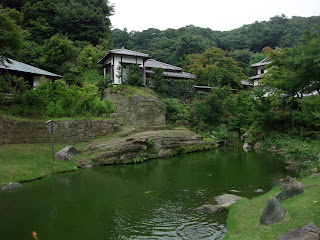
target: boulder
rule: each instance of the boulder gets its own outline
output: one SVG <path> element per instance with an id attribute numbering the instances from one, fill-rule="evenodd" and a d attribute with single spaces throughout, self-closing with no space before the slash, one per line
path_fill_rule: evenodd
<path id="1" fill-rule="evenodd" d="M 262 189 L 258 189 L 254 190 L 254 193 L 264 193 L 264 190 Z"/>
<path id="2" fill-rule="evenodd" d="M 253 147 L 256 151 L 257 150 L 262 149 L 262 143 L 264 142 L 261 141 L 259 141 L 255 143 Z"/>
<path id="3" fill-rule="evenodd" d="M 283 206 L 281 204 L 279 200 L 273 197 L 271 197 L 266 206 L 260 219 L 260 222 L 265 225 L 273 224 L 279 222 L 286 216 L 287 212 Z"/>
<path id="4" fill-rule="evenodd" d="M 61 160 L 71 160 L 72 157 L 78 154 L 78 153 L 77 149 L 72 146 L 68 146 L 59 151 L 56 155 L 57 158 Z"/>
<path id="5" fill-rule="evenodd" d="M 250 143 L 245 142 L 243 146 L 244 151 L 245 150 L 248 150 L 252 149 L 252 145 L 248 144 Z"/>
<path id="6" fill-rule="evenodd" d="M 225 194 L 223 195 L 222 195 L 215 197 L 215 199 L 218 203 L 218 205 L 223 207 L 227 207 L 236 202 L 244 198 L 236 195 L 230 194 Z"/>
<path id="7" fill-rule="evenodd" d="M 318 172 L 318 168 L 313 168 L 312 170 L 311 168 L 311 173 L 317 173 Z"/>
<path id="8" fill-rule="evenodd" d="M 284 201 L 284 200 L 295 196 L 300 194 L 304 192 L 304 188 L 303 184 L 302 184 L 294 178 L 287 176 L 284 180 L 282 184 L 281 189 L 284 190 L 275 197 L 280 201 Z"/>
<path id="9" fill-rule="evenodd" d="M 309 224 L 302 228 L 291 231 L 285 234 L 278 238 L 278 240 L 318 240 L 320 239 L 319 234 L 320 236 L 320 232 L 319 230 L 313 222 L 309 223 Z"/>
<path id="10" fill-rule="evenodd" d="M 204 205 L 196 209 L 197 211 L 205 213 L 213 213 L 225 211 L 227 210 L 227 208 L 222 206 L 217 205 L 213 205 L 207 204 L 208 205 Z"/>
<path id="11" fill-rule="evenodd" d="M 18 189 L 23 187 L 23 185 L 19 183 L 17 183 L 11 182 L 13 183 L 10 183 L 6 186 L 1 188 L 2 191 L 10 191 Z"/>
<path id="12" fill-rule="evenodd" d="M 245 133 L 241 136 L 241 139 L 243 140 L 249 137 L 249 133 L 247 132 Z"/>
<path id="13" fill-rule="evenodd" d="M 300 167 L 302 164 L 300 163 L 292 163 L 294 164 L 289 164 L 285 169 L 290 172 L 294 172 L 298 171 Z"/>
<path id="14" fill-rule="evenodd" d="M 296 180 L 296 178 L 293 178 L 287 175 L 282 182 L 280 189 L 283 190 L 290 187 L 291 186 L 295 185 L 296 186 L 303 187 L 303 184 Z"/>

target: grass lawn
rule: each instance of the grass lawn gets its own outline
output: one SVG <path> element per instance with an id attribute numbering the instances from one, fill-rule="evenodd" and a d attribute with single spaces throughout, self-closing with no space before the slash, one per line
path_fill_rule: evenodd
<path id="1" fill-rule="evenodd" d="M 31 180 L 43 177 L 55 173 L 67 171 L 75 171 L 78 164 L 73 161 L 63 161 L 56 159 L 57 163 L 53 164 L 51 145 L 50 143 L 44 143 L 42 144 L 20 144 L 0 145 L 0 187 L 4 186 L 10 182 L 19 182 Z M 56 152 L 68 145 L 66 144 L 54 144 L 55 152 Z M 80 146 L 84 143 L 78 143 L 74 146 Z"/>
<path id="2" fill-rule="evenodd" d="M 282 235 L 290 231 L 304 226 L 311 222 L 320 227 L 320 187 L 316 187 L 306 188 L 304 193 L 293 198 L 283 201 L 282 204 L 289 214 L 285 217 L 281 222 L 266 226 L 260 224 L 260 218 L 265 207 L 269 199 L 276 196 L 281 191 L 279 187 L 274 187 L 271 191 L 263 195 L 250 200 L 244 199 L 233 205 L 230 210 L 227 222 L 227 233 L 224 240 L 231 240 L 238 239 L 236 240 L 269 239 L 276 239 Z M 300 180 L 304 185 L 320 184 L 320 177 L 316 178 L 305 178 Z"/>

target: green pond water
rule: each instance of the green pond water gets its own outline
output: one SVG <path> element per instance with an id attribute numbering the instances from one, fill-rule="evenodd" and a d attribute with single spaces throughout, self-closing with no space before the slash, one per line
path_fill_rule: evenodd
<path id="1" fill-rule="evenodd" d="M 194 209 L 204 204 L 216 204 L 214 197 L 225 193 L 229 193 L 250 198 L 259 195 L 252 191 L 260 187 L 268 192 L 286 174 L 283 161 L 279 156 L 264 152 L 259 153 L 251 152 L 246 153 L 241 149 L 235 149 L 231 148 L 205 152 L 182 155 L 175 157 L 148 161 L 140 164 L 107 166 L 83 170 L 76 172 L 53 175 L 41 180 L 25 183 L 24 188 L 11 192 L 0 192 L 0 240 L 31 240 L 33 231 L 37 232 L 40 240 L 66 240 L 137 239 L 222 239 L 226 231 L 227 212 L 212 215 L 197 212 Z"/>

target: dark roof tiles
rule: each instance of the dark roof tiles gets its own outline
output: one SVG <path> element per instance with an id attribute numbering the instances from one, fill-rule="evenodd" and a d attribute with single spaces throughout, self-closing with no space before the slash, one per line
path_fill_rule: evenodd
<path id="1" fill-rule="evenodd" d="M 145 66 L 148 68 L 159 68 L 167 70 L 183 71 L 182 70 L 182 68 L 165 63 L 152 59 L 148 59 L 145 63 Z"/>

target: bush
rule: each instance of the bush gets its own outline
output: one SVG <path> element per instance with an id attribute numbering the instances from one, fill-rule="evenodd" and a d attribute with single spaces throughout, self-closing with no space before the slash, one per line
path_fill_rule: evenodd
<path id="1" fill-rule="evenodd" d="M 32 90 L 28 90 L 22 97 L 23 100 L 21 104 L 17 105 L 12 108 L 8 109 L 12 114 L 16 115 L 40 117 L 69 117 L 84 116 L 89 117 L 93 116 L 100 117 L 107 117 L 110 113 L 115 112 L 116 108 L 115 104 L 105 99 L 101 100 L 101 94 L 98 90 L 98 87 L 93 84 L 84 84 L 84 87 L 70 86 L 66 85 L 66 83 L 60 80 L 58 80 L 53 83 L 45 83 Z"/>
<path id="2" fill-rule="evenodd" d="M 318 130 L 320 126 L 320 114 L 319 116 L 320 108 L 320 96 L 318 95 L 316 96 L 312 96 L 301 99 L 298 100 L 299 107 L 300 107 L 298 111 L 294 111 L 293 114 L 293 122 L 297 125 L 305 127 L 307 127 L 314 130 Z"/>
<path id="3" fill-rule="evenodd" d="M 163 101 L 166 105 L 166 120 L 168 124 L 172 124 L 176 126 L 186 126 L 190 125 L 191 115 L 191 108 L 182 104 L 177 100 L 179 99 L 171 98 L 165 98 L 167 99 L 163 99 Z"/>

